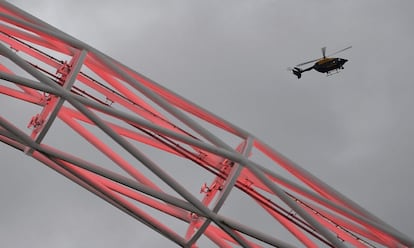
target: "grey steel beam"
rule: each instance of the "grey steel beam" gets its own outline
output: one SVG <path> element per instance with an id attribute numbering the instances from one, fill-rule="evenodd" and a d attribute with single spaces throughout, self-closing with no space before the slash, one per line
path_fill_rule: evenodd
<path id="1" fill-rule="evenodd" d="M 222 206 L 232 190 L 243 167 L 237 163 L 235 163 L 232 168 L 224 184 L 224 186 L 220 193 L 214 206 L 211 210 L 216 214 Z M 206 219 L 201 226 L 197 231 L 186 244 L 186 247 L 191 247 L 199 238 L 204 232 L 211 222 L 211 219 Z M 248 137 L 245 143 L 242 153 L 243 156 L 247 156 L 251 152 L 253 141 L 252 137 Z"/>
<path id="2" fill-rule="evenodd" d="M 105 197 L 102 199 L 109 199 L 109 203 L 116 202 L 115 206 L 120 206 L 122 211 L 130 214 L 132 216 L 138 220 L 152 229 L 166 237 L 172 241 L 182 246 L 187 242 L 180 236 L 156 222 L 148 217 L 137 208 L 129 204 L 131 206 L 126 205 L 126 200 L 124 200 L 118 196 L 117 196 L 108 189 L 92 181 L 88 178 L 83 175 L 76 172 L 67 168 L 60 166 L 63 169 L 69 171 L 73 175 L 100 193 L 98 196 L 102 193 Z M 40 145 L 36 143 L 28 136 L 23 132 L 14 126 L 2 117 L 0 115 L 0 125 L 25 142 L 25 145 L 35 149 L 39 147 Z M 46 165 L 51 164 L 46 161 Z M 58 172 L 62 171 L 58 168 Z M 54 165 L 53 168 L 57 168 Z"/>
<path id="3" fill-rule="evenodd" d="M 94 188 L 90 185 L 80 179 L 57 163 L 51 158 L 44 154 L 39 152 L 31 153 L 31 157 L 47 166 L 58 173 L 72 181 L 82 187 L 101 198 L 122 211 L 129 215 L 135 219 L 137 217 L 133 213 L 128 211 L 118 203 L 112 200 Z M 6 137 L 10 135 L 0 135 L 0 141 L 12 146 L 19 150 L 23 152 L 27 148 L 27 144 L 23 144 L 11 138 Z M 1 130 L 0 132 L 4 134 Z"/>
<path id="4" fill-rule="evenodd" d="M 70 90 L 72 86 L 75 82 L 77 76 L 82 66 L 87 54 L 87 50 L 83 50 L 79 53 L 75 53 L 77 54 L 73 57 L 73 64 L 74 64 L 62 87 L 68 90 Z M 62 97 L 58 96 L 58 100 L 52 108 L 52 110 L 48 118 L 44 124 L 42 125 L 41 130 L 38 134 L 35 141 L 39 144 L 41 142 L 51 126 L 61 108 L 62 107 L 65 100 Z"/>
<path id="5" fill-rule="evenodd" d="M 14 135 L 11 133 L 7 133 L 3 130 L 0 130 L 0 135 L 16 140 L 21 140 L 22 144 L 30 147 L 35 150 L 47 155 L 49 157 L 65 161 L 85 170 L 86 170 L 115 182 L 128 187 L 172 205 L 191 212 L 202 214 L 197 209 L 190 204 L 180 199 L 165 193 L 153 189 L 137 181 L 124 176 L 76 157 L 53 148 L 46 145 L 36 143 L 29 138 L 31 137 L 14 127 L 13 132 L 19 135 Z M 9 131 L 13 125 L 7 123 L 7 121 L 0 117 L 0 126 L 7 126 Z"/>
<path id="6" fill-rule="evenodd" d="M 360 206 L 356 203 L 345 196 L 316 177 L 306 170 L 295 163 L 266 144 L 262 141 L 258 140 L 264 147 L 266 149 L 288 164 L 292 168 L 300 173 L 300 175 L 304 177 L 308 180 L 317 185 L 318 189 L 322 189 L 330 195 L 338 199 L 356 212 L 376 222 L 381 225 L 387 226 L 388 228 L 396 230 L 392 227 Z"/>
<path id="7" fill-rule="evenodd" d="M 169 103 L 157 94 L 148 89 L 144 86 L 137 80 L 127 73 L 119 68 L 113 61 L 104 56 L 100 54 L 94 54 L 97 58 L 111 70 L 128 83 L 133 87 L 142 93 L 147 97 L 160 106 L 165 110 L 171 114 L 176 118 L 181 121 L 193 130 L 212 143 L 220 147 L 225 147 L 231 150 L 231 148 L 223 141 L 206 129 L 183 113 L 182 111 L 178 109 L 174 106 Z"/>

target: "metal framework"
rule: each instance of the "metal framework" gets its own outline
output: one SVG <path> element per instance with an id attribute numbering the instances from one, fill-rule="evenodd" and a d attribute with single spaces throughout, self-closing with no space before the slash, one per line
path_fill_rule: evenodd
<path id="1" fill-rule="evenodd" d="M 2 97 L 18 99 L 26 104 L 38 106 L 41 110 L 33 116 L 26 127 L 18 127 L 12 120 L 0 115 L 0 140 L 8 146 L 20 150 L 78 184 L 178 245 L 184 247 L 195 247 L 203 235 L 219 247 L 293 247 L 287 242 L 293 237 L 305 247 L 385 247 L 407 247 L 414 246 L 413 240 L 382 221 L 270 147 L 252 134 L 228 122 L 167 89 L 132 69 L 5 1 L 0 1 L 0 90 Z M 255 227 L 260 221 L 253 223 L 242 223 L 240 219 L 227 217 L 220 210 L 235 200 L 230 197 L 236 191 L 247 199 L 252 206 L 268 215 L 274 226 L 266 232 Z M 103 156 L 109 162 L 94 162 L 94 156 L 82 158 L 71 152 L 70 140 L 62 141 L 59 148 L 47 142 L 47 136 L 53 128 L 53 124 L 59 121 Z M 185 186 L 176 174 L 185 173 L 182 167 L 197 168 L 200 175 L 190 175 L 192 183 L 199 183 L 199 188 L 195 190 Z M 280 236 L 278 229 L 289 230 L 291 238 Z M 174 228 L 171 219 L 183 226 L 182 230 Z M 210 183 L 197 182 L 203 177 L 212 179 Z"/>

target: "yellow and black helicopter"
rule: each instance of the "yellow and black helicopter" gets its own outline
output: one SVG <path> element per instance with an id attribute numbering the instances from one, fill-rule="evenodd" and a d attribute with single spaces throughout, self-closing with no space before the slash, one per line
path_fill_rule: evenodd
<path id="1" fill-rule="evenodd" d="M 337 51 L 327 56 L 325 55 L 326 51 L 326 47 L 321 48 L 323 57 L 302 63 L 299 64 L 292 68 L 288 68 L 288 70 L 292 71 L 294 75 L 295 75 L 300 79 L 303 72 L 309 71 L 313 69 L 317 70 L 316 71 L 330 75 L 334 72 L 339 72 L 340 69 L 344 69 L 343 65 L 348 61 L 347 59 L 339 58 L 332 58 L 328 57 L 344 51 L 351 48 L 353 46 L 349 46 L 345 48 Z M 317 61 L 314 65 L 310 67 L 305 69 L 301 69 L 300 67 L 307 64 L 311 63 Z"/>

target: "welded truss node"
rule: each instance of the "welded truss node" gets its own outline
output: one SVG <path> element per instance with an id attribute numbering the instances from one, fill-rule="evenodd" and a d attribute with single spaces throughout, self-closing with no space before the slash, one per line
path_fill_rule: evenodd
<path id="1" fill-rule="evenodd" d="M 294 239 L 306 247 L 409 247 L 414 245 L 413 240 L 379 219 L 267 145 L 255 136 L 176 94 L 132 69 L 5 1 L 0 1 L 0 91 L 6 99 L 16 99 L 33 111 L 22 126 L 2 113 L 0 120 L 0 140 L 8 146 L 20 150 L 78 184 L 178 245 L 185 247 L 196 247 L 202 237 L 220 247 L 293 247 L 288 243 Z M 52 134 L 57 122 L 65 131 L 65 141 L 55 145 L 46 138 Z M 252 216 L 246 220 L 240 216 L 232 216 L 232 210 L 242 208 L 242 204 L 253 210 Z M 266 216 L 266 230 L 261 229 L 262 221 L 253 221 L 256 215 Z M 78 145 L 85 147 L 93 156 L 84 156 L 76 150 Z M 284 237 L 279 234 L 281 229 L 289 231 L 291 237 Z"/>

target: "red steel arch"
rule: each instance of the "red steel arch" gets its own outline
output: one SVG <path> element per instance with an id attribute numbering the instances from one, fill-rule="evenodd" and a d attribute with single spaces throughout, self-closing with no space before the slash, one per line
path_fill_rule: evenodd
<path id="1" fill-rule="evenodd" d="M 306 247 L 346 247 L 350 245 L 357 247 L 409 247 L 414 245 L 413 240 L 382 221 L 267 145 L 255 136 L 176 94 L 130 68 L 29 14 L 7 2 L 0 1 L 0 90 L 2 97 L 18 99 L 27 104 L 40 107 L 40 112 L 34 114 L 27 127 L 19 127 L 1 114 L 0 121 L 0 141 L 29 155 L 65 176 L 178 245 L 185 247 L 195 247 L 200 237 L 204 235 L 219 247 L 260 247 L 264 246 L 281 247 L 292 247 L 289 243 L 273 233 L 260 231 L 251 223 L 244 223 L 220 214 L 220 209 L 231 200 L 229 196 L 237 190 L 272 219 L 275 225 L 286 229 Z M 94 157 L 81 157 L 76 155 L 64 141 L 60 149 L 48 143 L 46 137 L 53 125 L 59 120 L 108 160 L 111 166 L 94 161 Z M 175 175 L 181 171 L 172 171 L 177 163 L 193 168 L 199 168 L 200 174 L 212 179 L 210 183 L 199 182 L 200 192 L 192 192 Z M 158 212 L 187 226 L 184 232 L 177 231 L 154 212 Z M 204 176 L 191 175 L 196 179 Z"/>

